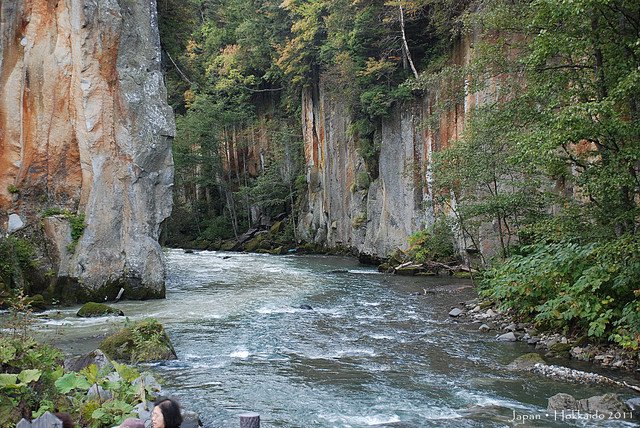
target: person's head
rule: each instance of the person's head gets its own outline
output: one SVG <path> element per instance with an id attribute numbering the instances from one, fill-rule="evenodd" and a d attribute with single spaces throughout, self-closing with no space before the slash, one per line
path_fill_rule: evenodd
<path id="1" fill-rule="evenodd" d="M 182 417 L 179 403 L 175 399 L 161 397 L 156 400 L 152 413 L 151 419 L 153 428 L 179 428 L 182 422 Z"/>
<path id="2" fill-rule="evenodd" d="M 145 428 L 144 420 L 133 418 L 127 418 L 120 426 L 119 428 Z"/>
<path id="3" fill-rule="evenodd" d="M 62 423 L 62 428 L 73 428 L 74 426 L 71 416 L 67 413 L 55 413 L 54 416 L 58 418 Z"/>

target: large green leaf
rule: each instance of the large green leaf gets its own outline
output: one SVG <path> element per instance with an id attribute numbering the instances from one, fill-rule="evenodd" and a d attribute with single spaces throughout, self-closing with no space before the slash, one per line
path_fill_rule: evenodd
<path id="1" fill-rule="evenodd" d="M 42 374 L 42 371 L 35 369 L 27 369 L 29 370 L 24 370 L 18 375 L 18 379 L 23 383 L 25 384 L 29 384 L 30 382 L 34 382 L 39 380 Z"/>
<path id="2" fill-rule="evenodd" d="M 17 374 L 9 374 L 4 373 L 0 374 L 0 388 L 13 388 L 17 387 L 16 382 L 17 384 L 18 376 Z"/>
<path id="3" fill-rule="evenodd" d="M 60 378 L 54 383 L 59 392 L 65 394 L 69 392 L 74 389 L 88 390 L 92 386 L 85 377 L 76 373 L 68 373 Z"/>
<path id="4" fill-rule="evenodd" d="M 1 347 L 0 348 L 0 362 L 1 364 L 5 364 L 9 362 L 15 358 L 16 352 L 16 348 L 10 344 L 8 343 L 3 343 Z"/>

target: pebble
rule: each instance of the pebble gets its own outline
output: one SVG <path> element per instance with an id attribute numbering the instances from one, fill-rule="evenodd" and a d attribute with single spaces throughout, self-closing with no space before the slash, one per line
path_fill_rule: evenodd
<path id="1" fill-rule="evenodd" d="M 483 332 L 487 332 L 491 329 L 489 325 L 485 324 L 483 324 L 479 327 L 479 331 Z"/>

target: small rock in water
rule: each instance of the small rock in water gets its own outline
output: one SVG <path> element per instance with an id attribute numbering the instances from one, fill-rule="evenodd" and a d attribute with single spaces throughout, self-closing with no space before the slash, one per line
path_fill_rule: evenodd
<path id="1" fill-rule="evenodd" d="M 195 252 L 191 249 L 185 249 L 184 252 L 186 254 L 192 254 Z"/>
<path id="2" fill-rule="evenodd" d="M 483 324 L 479 327 L 479 331 L 483 332 L 487 332 L 491 329 L 489 325 L 485 324 Z"/>
<path id="3" fill-rule="evenodd" d="M 449 316 L 454 317 L 458 317 L 464 312 L 459 308 L 454 308 L 449 312 Z"/>
<path id="4" fill-rule="evenodd" d="M 553 396 L 548 399 L 548 410 L 560 411 L 564 410 L 577 411 L 592 414 L 597 414 L 604 415 L 605 419 L 609 415 L 628 413 L 631 409 L 629 405 L 621 400 L 617 394 L 608 393 L 601 396 L 595 396 L 579 400 L 568 394 L 560 393 Z"/>
<path id="5" fill-rule="evenodd" d="M 517 341 L 517 339 L 514 333 L 512 332 L 508 332 L 497 337 L 497 340 L 500 341 L 513 342 Z"/>
<path id="6" fill-rule="evenodd" d="M 313 308 L 309 305 L 304 304 L 299 306 L 299 309 L 308 310 L 313 310 Z"/>

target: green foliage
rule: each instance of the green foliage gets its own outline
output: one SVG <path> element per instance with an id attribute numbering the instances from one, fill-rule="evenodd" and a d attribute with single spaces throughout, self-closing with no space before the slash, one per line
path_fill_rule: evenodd
<path id="1" fill-rule="evenodd" d="M 91 415 L 92 421 L 92 426 L 111 426 L 115 424 L 120 424 L 127 418 L 133 415 L 134 406 L 126 402 L 118 400 L 110 400 L 101 405 L 100 407 L 93 411 Z"/>
<path id="2" fill-rule="evenodd" d="M 639 202 L 640 119 L 636 96 L 640 87 L 638 76 L 637 8 L 632 1 L 551 0 L 517 3 L 496 0 L 462 18 L 469 32 L 481 30 L 485 38 L 474 43 L 474 60 L 466 66 L 445 66 L 436 74 L 421 77 L 417 85 L 427 88 L 435 84 L 441 89 L 435 117 L 449 110 L 467 96 L 481 92 L 487 101 L 472 112 L 461 139 L 436 156 L 434 171 L 435 203 L 453 214 L 458 227 L 477 249 L 481 231 L 490 225 L 499 236 L 500 258 L 486 276 L 484 294 L 525 318 L 532 318 L 541 326 L 612 341 L 637 350 L 639 336 L 637 279 L 640 262 L 638 258 Z"/>
<path id="3" fill-rule="evenodd" d="M 17 194 L 21 191 L 20 190 L 16 185 L 12 184 L 11 184 L 7 186 L 7 191 L 12 194 Z"/>
<path id="4" fill-rule="evenodd" d="M 365 212 L 358 214 L 352 221 L 352 225 L 354 229 L 358 229 L 365 226 L 368 220 L 368 216 L 366 212 Z"/>
<path id="5" fill-rule="evenodd" d="M 26 285 L 23 273 L 34 269 L 39 266 L 36 250 L 34 245 L 27 239 L 11 236 L 7 237 L 0 237 L 0 281 L 12 289 L 24 287 Z"/>
<path id="6" fill-rule="evenodd" d="M 11 332 L 14 338 L 27 338 L 29 334 L 34 321 L 33 318 L 33 312 L 31 306 L 29 297 L 25 296 L 24 291 L 20 288 L 15 295 L 8 299 L 9 311 L 9 317 L 5 319 L 4 327 Z"/>
<path id="7" fill-rule="evenodd" d="M 509 259 L 488 271 L 483 280 L 484 296 L 499 301 L 504 309 L 510 309 L 519 316 L 534 319 L 540 327 L 566 330 L 567 332 L 579 334 L 585 333 L 593 338 L 607 338 L 623 346 L 637 350 L 640 343 L 640 324 L 638 320 L 638 296 L 640 292 L 637 280 L 640 274 L 640 240 L 637 236 L 625 235 L 610 242 L 583 244 L 564 242 L 549 244 L 541 243 L 523 247 Z"/>
<path id="8" fill-rule="evenodd" d="M 278 0 L 202 2 L 169 0 L 159 3 L 160 28 L 165 50 L 172 57 L 167 61 L 169 97 L 178 115 L 174 154 L 176 169 L 175 214 L 169 219 L 165 242 L 171 245 L 208 244 L 240 233 L 257 219 L 254 214 L 295 214 L 296 199 L 305 189 L 295 182 L 302 175 L 304 164 L 300 131 L 300 90 L 316 93 L 321 77 L 339 93 L 355 125 L 351 132 L 371 179 L 377 179 L 381 121 L 388 116 L 392 105 L 412 98 L 412 86 L 403 84 L 409 73 L 400 33 L 399 2 L 376 1 Z M 406 33 L 412 56 L 418 62 L 427 64 L 441 53 L 442 46 L 436 47 L 441 39 L 451 44 L 451 29 L 464 1 L 445 1 L 414 0 L 400 2 L 405 11 Z M 442 4 L 443 11 L 434 12 Z"/>
<path id="9" fill-rule="evenodd" d="M 73 390 L 80 390 L 87 391 L 91 386 L 86 377 L 78 373 L 70 372 L 59 378 L 55 383 L 55 385 L 59 392 L 63 394 L 66 394 Z"/>
<path id="10" fill-rule="evenodd" d="M 74 252 L 79 240 L 82 236 L 86 227 L 85 218 L 85 213 L 80 213 L 76 214 L 66 209 L 54 208 L 48 208 L 41 213 L 43 218 L 60 215 L 61 216 L 68 220 L 71 227 L 71 234 L 72 242 L 67 246 L 67 250 L 72 253 Z"/>
<path id="11" fill-rule="evenodd" d="M 62 364 L 63 356 L 61 352 L 47 345 L 40 345 L 28 337 L 7 337 L 1 336 L 0 341 L 0 400 L 0 414 L 4 417 L 3 421 L 10 421 L 17 422 L 19 415 L 12 411 L 21 406 L 34 409 L 38 407 L 41 400 L 53 401 L 57 395 L 53 384 L 62 373 Z"/>
<path id="12" fill-rule="evenodd" d="M 444 218 L 438 218 L 430 228 L 414 233 L 409 239 L 409 243 L 410 247 L 408 253 L 410 259 L 422 264 L 427 261 L 434 261 L 449 262 L 456 259 L 456 253 L 454 245 L 454 238 L 451 231 L 451 227 Z"/>
<path id="13" fill-rule="evenodd" d="M 79 372 L 64 372 L 63 364 L 63 354 L 57 349 L 47 345 L 38 344 L 31 338 L 22 338 L 0 337 L 0 413 L 3 423 L 16 423 L 22 416 L 14 410 L 20 408 L 33 411 L 33 418 L 38 417 L 46 411 L 62 411 L 70 413 L 73 419 L 83 426 L 95 428 L 109 427 L 120 424 L 126 418 L 132 416 L 136 405 L 153 398 L 158 386 L 152 382 L 147 382 L 149 375 L 141 375 L 135 368 L 114 362 L 112 367 L 108 365 L 100 371 L 95 365 L 91 365 Z M 97 399 L 86 391 L 97 385 L 108 393 L 111 398 L 102 397 Z"/>

